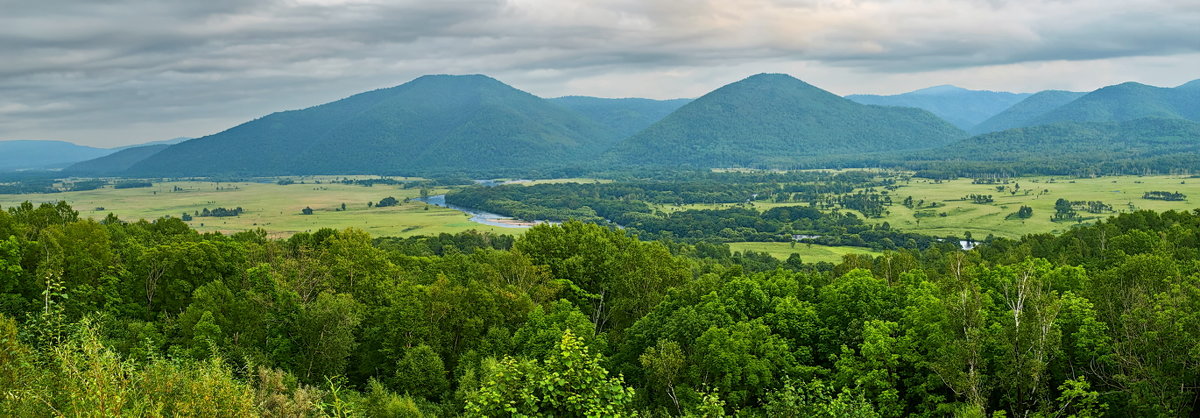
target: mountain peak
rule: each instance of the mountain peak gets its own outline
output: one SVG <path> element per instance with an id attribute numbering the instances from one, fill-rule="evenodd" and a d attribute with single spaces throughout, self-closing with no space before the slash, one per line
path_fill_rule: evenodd
<path id="1" fill-rule="evenodd" d="M 952 85 L 940 85 L 921 89 L 911 92 L 911 94 L 924 95 L 934 95 L 964 92 L 970 91 L 970 90 Z"/>
<path id="2" fill-rule="evenodd" d="M 1176 88 L 1181 89 L 1200 89 L 1200 79 L 1197 79 L 1181 85 L 1176 87 Z"/>
<path id="3" fill-rule="evenodd" d="M 421 76 L 405 84 L 406 85 L 484 85 L 490 84 L 507 86 L 507 84 L 488 76 L 480 74 L 455 75 L 445 74 L 431 74 Z"/>
<path id="4" fill-rule="evenodd" d="M 748 81 L 752 80 L 759 81 L 776 81 L 791 80 L 800 81 L 800 80 L 790 75 L 782 73 L 760 73 L 750 76 L 742 81 Z"/>
<path id="5" fill-rule="evenodd" d="M 789 167 L 806 157 L 940 146 L 962 137 L 962 132 L 926 111 L 899 107 L 868 106 L 856 103 L 784 74 L 758 74 L 720 88 L 693 101 L 637 134 L 628 138 L 610 151 L 609 155 L 617 161 L 633 165 L 705 167 L 768 166 Z"/>

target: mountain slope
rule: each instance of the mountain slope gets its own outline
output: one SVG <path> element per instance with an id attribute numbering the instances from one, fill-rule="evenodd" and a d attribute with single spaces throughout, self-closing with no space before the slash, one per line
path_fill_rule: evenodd
<path id="1" fill-rule="evenodd" d="M 616 134 L 579 114 L 483 75 L 457 76 L 424 76 L 400 86 L 364 93 L 338 101 L 306 109 L 272 114 L 214 135 L 176 144 L 130 167 L 129 174 L 171 176 L 231 174 L 246 175 L 378 173 L 416 175 L 457 172 L 494 172 L 499 170 L 536 168 L 595 156 L 620 138 Z"/>
<path id="2" fill-rule="evenodd" d="M 974 134 L 979 134 L 1000 131 L 1029 125 L 1031 121 L 1055 109 L 1073 101 L 1087 94 L 1082 92 L 1074 92 L 1058 90 L 1047 90 L 1032 95 L 973 127 L 969 131 Z"/>
<path id="3" fill-rule="evenodd" d="M 1192 81 L 1176 87 L 1178 89 L 1200 89 L 1200 79 L 1197 79 Z"/>
<path id="4" fill-rule="evenodd" d="M 74 176 L 108 176 L 121 174 L 137 163 L 168 148 L 171 144 L 154 144 L 148 145 L 128 147 L 114 153 L 101 157 L 76 163 L 64 169 L 62 173 Z"/>
<path id="5" fill-rule="evenodd" d="M 897 95 L 884 96 L 878 95 L 850 95 L 846 98 L 862 104 L 913 107 L 927 110 L 962 129 L 968 129 L 1016 104 L 1031 95 L 1017 93 L 970 90 L 948 85 L 943 85 Z"/>
<path id="6" fill-rule="evenodd" d="M 920 148 L 939 146 L 966 137 L 963 132 L 926 111 L 912 108 L 868 106 L 853 102 L 786 75 L 776 74 L 760 74 L 720 88 L 690 103 L 643 131 L 621 142 L 610 152 L 609 157 L 619 163 L 643 165 L 707 167 L 757 166 L 790 167 L 798 158 L 833 154 Z"/>
<path id="7" fill-rule="evenodd" d="M 1161 171 L 1166 167 L 1195 167 L 1194 163 L 1200 163 L 1200 123 L 1180 119 L 1158 118 L 1143 118 L 1120 122 L 1068 122 L 1013 129 L 976 136 L 941 148 L 916 152 L 910 157 L 909 161 L 986 162 L 998 162 L 1007 171 L 1019 166 L 1048 168 L 1059 167 L 1072 170 L 1085 169 L 1093 167 L 1126 172 L 1136 172 L 1138 167 L 1154 168 Z"/>
<path id="8" fill-rule="evenodd" d="M 113 150 L 83 146 L 63 141 L 24 140 L 11 140 L 9 141 L 0 141 L 0 170 L 47 169 L 53 169 L 62 168 L 76 162 L 97 158 L 112 153 Z"/>
<path id="9" fill-rule="evenodd" d="M 554 103 L 571 109 L 608 128 L 622 138 L 630 136 L 648 127 L 692 100 L 690 99 L 656 100 L 636 98 L 613 99 L 579 96 L 567 96 L 548 100 Z"/>
<path id="10" fill-rule="evenodd" d="M 1200 120 L 1200 89 L 1180 88 L 1164 88 L 1129 82 L 1099 89 L 1031 120 L 1029 125 L 1036 125 L 1070 121 L 1079 122 L 1117 122 L 1149 117 L 1186 119 L 1196 121 Z"/>
<path id="11" fill-rule="evenodd" d="M 171 145 L 183 142 L 189 140 L 194 139 L 187 137 L 177 137 L 172 139 L 152 141 L 143 143 L 124 146 L 112 148 L 111 149 L 115 151 L 119 151 L 132 148 L 155 145 Z"/>

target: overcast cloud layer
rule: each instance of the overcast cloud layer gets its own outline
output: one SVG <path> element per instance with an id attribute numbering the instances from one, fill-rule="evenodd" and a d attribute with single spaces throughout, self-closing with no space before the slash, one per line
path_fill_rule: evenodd
<path id="1" fill-rule="evenodd" d="M 484 73 L 545 98 L 572 94 L 611 97 L 690 98 L 758 72 L 785 72 L 837 93 L 897 93 L 944 83 L 989 90 L 1034 91 L 1050 88 L 1088 90 L 1129 80 L 1170 87 L 1200 77 L 1200 0 L 527 0 L 0 0 L 0 139 L 62 139 L 93 146 L 115 146 L 181 136 L 204 136 L 274 111 L 306 107 L 371 89 L 394 86 L 428 73 Z"/>

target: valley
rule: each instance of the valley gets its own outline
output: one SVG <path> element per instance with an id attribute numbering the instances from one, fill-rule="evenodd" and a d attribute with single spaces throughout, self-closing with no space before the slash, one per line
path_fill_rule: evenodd
<path id="1" fill-rule="evenodd" d="M 1200 81 L 1166 88 L 1128 82 L 1086 91 L 995 92 L 942 85 L 899 94 L 841 96 L 788 74 L 755 74 L 687 99 L 540 97 L 485 75 L 433 75 L 295 110 L 277 111 L 204 136 L 114 148 L 84 147 L 60 141 L 7 141 L 0 150 L 0 416 L 635 416 L 1077 417 L 1195 415 L 1200 372 L 1195 353 L 1200 344 L 1200 112 Z"/>

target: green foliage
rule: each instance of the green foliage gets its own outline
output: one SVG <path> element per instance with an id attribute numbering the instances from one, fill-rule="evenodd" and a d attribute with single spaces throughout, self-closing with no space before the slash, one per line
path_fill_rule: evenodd
<path id="1" fill-rule="evenodd" d="M 599 365 L 599 358 L 588 353 L 586 346 L 568 330 L 563 335 L 557 351 L 538 363 L 507 358 L 500 363 L 480 389 L 468 398 L 466 413 L 470 416 L 553 416 L 572 417 L 595 416 L 633 416 L 631 405 L 635 390 L 625 387 L 622 377 L 610 377 L 605 369 Z"/>
<path id="2" fill-rule="evenodd" d="M 764 410 L 769 416 L 784 417 L 874 418 L 880 416 L 860 394 L 855 394 L 847 390 L 837 392 L 819 379 L 805 384 L 799 384 L 789 381 L 780 390 L 772 392 L 768 397 Z"/>
<path id="3" fill-rule="evenodd" d="M 1200 368 L 1195 359 L 1200 337 L 1200 212 L 1128 212 L 1060 234 L 988 240 L 969 252 L 950 247 L 845 257 L 838 265 L 751 268 L 719 245 L 670 241 L 644 242 L 622 230 L 577 222 L 540 226 L 518 239 L 473 235 L 377 240 L 357 230 L 321 230 L 278 241 L 258 234 L 198 234 L 177 219 L 129 222 L 79 220 L 69 205 L 23 206 L 0 213 L 0 295 L 9 313 L 0 313 L 0 416 L 445 416 L 449 415 L 654 416 L 1194 416 Z M 768 213 L 780 219 L 807 212 L 789 210 Z"/>
<path id="4" fill-rule="evenodd" d="M 401 392 L 413 396 L 436 401 L 448 391 L 449 387 L 444 364 L 440 356 L 427 345 L 422 344 L 407 350 L 396 368 L 395 387 Z"/>

